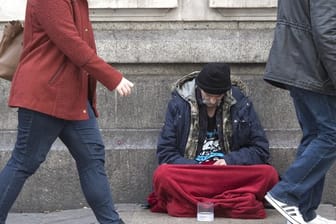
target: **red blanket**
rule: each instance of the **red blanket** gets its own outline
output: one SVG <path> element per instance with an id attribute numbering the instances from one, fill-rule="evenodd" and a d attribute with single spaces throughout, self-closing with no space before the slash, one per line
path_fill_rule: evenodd
<path id="1" fill-rule="evenodd" d="M 165 164 L 160 166 L 154 171 L 153 182 L 154 191 L 148 196 L 148 201 L 152 212 L 167 212 L 169 215 L 179 217 L 196 217 L 198 201 L 209 201 L 214 203 L 214 212 L 216 217 L 225 217 L 247 219 L 252 219 L 265 218 L 266 215 L 263 203 L 265 194 L 278 182 L 278 174 L 272 166 L 264 165 L 238 166 L 193 165 L 169 165 Z"/>

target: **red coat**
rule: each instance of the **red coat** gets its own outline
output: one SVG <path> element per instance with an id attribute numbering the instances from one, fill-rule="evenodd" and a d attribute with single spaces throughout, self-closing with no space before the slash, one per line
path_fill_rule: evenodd
<path id="1" fill-rule="evenodd" d="M 14 107 L 21 107 L 41 112 L 60 118 L 70 120 L 84 120 L 88 118 L 86 110 L 86 104 L 89 98 L 92 102 L 97 116 L 96 105 L 96 79 L 110 90 L 114 90 L 122 78 L 122 74 L 97 56 L 92 27 L 89 18 L 87 0 L 29 0 L 27 4 L 24 34 L 24 48 L 21 56 L 20 63 L 12 82 L 9 100 L 9 106 Z"/>

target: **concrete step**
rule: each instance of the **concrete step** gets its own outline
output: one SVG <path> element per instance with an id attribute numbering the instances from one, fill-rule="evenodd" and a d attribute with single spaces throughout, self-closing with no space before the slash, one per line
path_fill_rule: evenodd
<path id="1" fill-rule="evenodd" d="M 21 223 L 30 224 L 98 224 L 90 208 L 81 208 L 83 209 L 70 210 L 48 213 L 10 213 L 8 219 L 7 224 L 23 224 Z M 119 214 L 126 224 L 180 224 L 178 223 L 189 224 L 200 223 L 194 218 L 182 218 L 172 217 L 164 213 L 152 213 L 150 210 L 142 208 L 140 204 L 116 204 Z M 255 220 L 220 218 L 215 217 L 215 220 L 211 223 L 217 224 L 221 223 L 230 224 L 285 224 L 286 220 L 274 209 L 267 209 L 267 219 L 253 219 Z M 322 204 L 318 210 L 319 214 L 329 219 L 335 219 L 335 207 L 328 204 Z"/>

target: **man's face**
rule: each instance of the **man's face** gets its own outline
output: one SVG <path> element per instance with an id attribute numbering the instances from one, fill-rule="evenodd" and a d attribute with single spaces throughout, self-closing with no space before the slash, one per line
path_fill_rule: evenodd
<path id="1" fill-rule="evenodd" d="M 225 94 L 216 95 L 207 93 L 201 89 L 202 102 L 208 107 L 217 107 L 221 102 L 221 101 L 225 95 Z"/>

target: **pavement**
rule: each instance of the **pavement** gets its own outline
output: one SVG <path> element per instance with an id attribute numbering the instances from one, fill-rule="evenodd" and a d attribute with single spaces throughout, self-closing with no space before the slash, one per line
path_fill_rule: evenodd
<path id="1" fill-rule="evenodd" d="M 81 209 L 68 210 L 46 213 L 10 213 L 6 224 L 98 224 L 90 208 L 83 208 Z M 208 223 L 206 222 L 200 222 L 195 219 L 197 218 L 182 218 L 172 217 L 164 213 L 153 213 L 149 210 L 144 208 L 139 204 L 116 204 L 117 209 L 121 217 L 126 224 L 193 224 Z M 237 219 L 221 218 L 215 217 L 213 224 L 266 224 L 286 224 L 286 220 L 274 209 L 267 209 L 267 218 L 250 220 L 244 219 Z M 335 219 L 335 207 L 328 204 L 322 204 L 318 210 L 318 214 L 329 219 Z"/>

